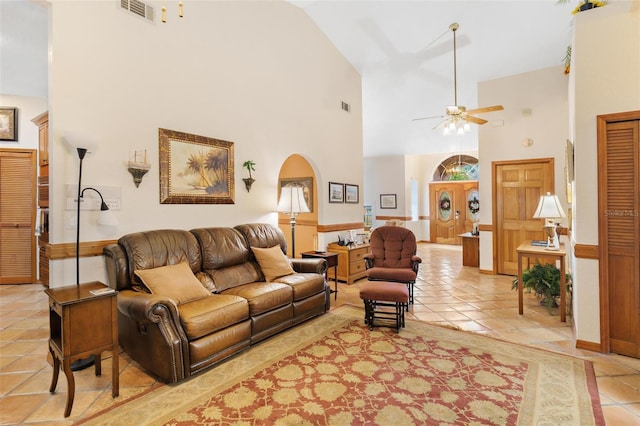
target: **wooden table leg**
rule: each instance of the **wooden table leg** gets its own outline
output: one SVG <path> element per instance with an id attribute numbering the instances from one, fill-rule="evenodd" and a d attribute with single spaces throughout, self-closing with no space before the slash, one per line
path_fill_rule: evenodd
<path id="1" fill-rule="evenodd" d="M 59 375 L 60 365 L 60 361 L 56 356 L 53 350 L 50 348 L 49 350 L 52 357 L 53 363 L 53 373 L 52 380 L 50 386 L 50 390 L 49 388 L 50 393 L 54 393 L 57 386 L 58 379 Z"/>
<path id="2" fill-rule="evenodd" d="M 523 255 L 522 254 L 518 254 L 518 296 L 519 310 L 519 314 L 522 315 L 523 313 L 523 289 L 524 285 L 523 281 L 522 260 Z"/>
<path id="3" fill-rule="evenodd" d="M 112 360 L 112 397 L 117 397 L 119 394 L 119 353 L 118 346 L 114 345 Z"/>
<path id="4" fill-rule="evenodd" d="M 564 257 L 560 256 L 560 260 L 560 312 L 561 322 L 566 322 L 566 278 Z"/>
<path id="5" fill-rule="evenodd" d="M 71 412 L 73 404 L 75 392 L 75 382 L 74 378 L 73 373 L 70 366 L 70 362 L 68 359 L 63 361 L 63 368 L 65 375 L 67 379 L 68 387 L 66 408 L 65 409 L 64 417 L 68 417 Z"/>

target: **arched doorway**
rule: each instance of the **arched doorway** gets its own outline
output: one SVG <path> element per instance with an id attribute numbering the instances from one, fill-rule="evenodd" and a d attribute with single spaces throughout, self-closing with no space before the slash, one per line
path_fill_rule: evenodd
<path id="1" fill-rule="evenodd" d="M 303 187 L 305 200 L 309 208 L 310 213 L 301 213 L 296 216 L 295 235 L 295 256 L 292 256 L 292 248 L 290 218 L 289 214 L 281 213 L 278 214 L 278 226 L 285 234 L 287 241 L 288 256 L 295 257 L 300 257 L 300 253 L 306 251 L 316 250 L 317 244 L 318 206 L 319 208 L 317 193 L 317 181 L 313 167 L 310 164 L 305 158 L 297 154 L 293 154 L 286 159 L 281 167 L 278 179 L 278 200 L 280 200 L 280 195 L 282 187 L 288 184 L 295 184 Z"/>
<path id="2" fill-rule="evenodd" d="M 430 239 L 432 243 L 449 244 L 462 244 L 462 239 L 459 235 L 467 232 L 471 232 L 475 223 L 479 222 L 479 214 L 480 204 L 478 188 L 478 159 L 472 156 L 459 154 L 450 157 L 441 162 L 434 173 L 433 180 L 429 185 L 430 201 Z"/>

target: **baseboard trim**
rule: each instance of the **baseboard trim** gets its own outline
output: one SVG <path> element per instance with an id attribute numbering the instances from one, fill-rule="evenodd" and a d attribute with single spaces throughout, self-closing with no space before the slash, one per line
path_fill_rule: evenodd
<path id="1" fill-rule="evenodd" d="M 599 343 L 585 341 L 577 339 L 576 342 L 576 348 L 586 350 L 603 353 L 602 349 L 602 345 Z"/>

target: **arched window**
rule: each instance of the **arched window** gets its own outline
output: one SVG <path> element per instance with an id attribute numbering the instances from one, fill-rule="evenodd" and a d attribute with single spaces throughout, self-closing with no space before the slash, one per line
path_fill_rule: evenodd
<path id="1" fill-rule="evenodd" d="M 472 156 L 466 155 L 456 155 L 448 158 L 440 163 L 433 176 L 433 181 L 448 181 L 471 180 L 478 180 L 478 159 Z"/>

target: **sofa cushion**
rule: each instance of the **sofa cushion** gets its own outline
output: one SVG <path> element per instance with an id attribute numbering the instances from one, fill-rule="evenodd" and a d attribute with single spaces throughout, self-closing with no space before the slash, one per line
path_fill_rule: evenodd
<path id="1" fill-rule="evenodd" d="M 225 295 L 232 295 L 239 296 L 247 300 L 249 304 L 249 311 L 251 316 L 254 317 L 264 313 L 292 303 L 293 299 L 293 293 L 292 288 L 288 285 L 280 283 L 273 283 L 258 282 L 247 284 L 229 289 L 224 292 Z"/>
<path id="2" fill-rule="evenodd" d="M 205 270 L 212 280 L 218 293 L 230 288 L 258 281 L 262 281 L 263 277 L 255 262 L 245 262 L 245 263 L 218 269 L 207 269 Z"/>
<path id="3" fill-rule="evenodd" d="M 189 340 L 193 340 L 233 325 L 249 318 L 249 311 L 248 302 L 244 299 L 240 297 L 231 295 L 210 295 L 212 296 L 182 304 L 178 308 L 181 322 Z"/>
<path id="4" fill-rule="evenodd" d="M 186 262 L 182 262 L 178 264 L 143 270 L 136 270 L 135 273 L 142 281 L 145 286 L 154 294 L 172 299 L 179 305 L 211 295 L 211 293 L 204 288 L 200 282 L 195 276 Z"/>
<path id="5" fill-rule="evenodd" d="M 316 273 L 296 273 L 276 279 L 275 282 L 286 284 L 292 287 L 293 293 L 293 300 L 298 301 L 322 292 L 325 291 L 325 283 L 324 276 Z"/>
<path id="6" fill-rule="evenodd" d="M 277 278 L 295 273 L 288 259 L 284 254 L 280 246 L 276 245 L 269 248 L 250 247 L 265 277 L 266 281 L 273 281 Z"/>

